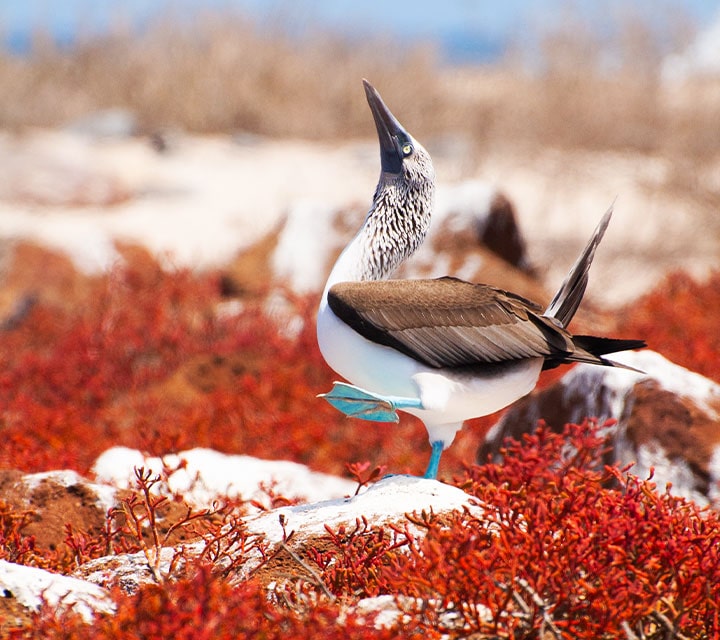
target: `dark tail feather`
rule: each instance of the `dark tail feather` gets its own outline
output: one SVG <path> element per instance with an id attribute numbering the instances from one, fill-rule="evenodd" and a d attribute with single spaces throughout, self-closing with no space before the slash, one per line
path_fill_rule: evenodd
<path id="1" fill-rule="evenodd" d="M 647 346 L 643 340 L 609 338 L 583 335 L 574 335 L 573 338 L 575 345 L 597 356 L 601 356 L 627 350 L 641 349 Z"/>
<path id="2" fill-rule="evenodd" d="M 567 326 L 574 315 L 583 297 L 588 281 L 588 274 L 596 249 L 604 234 L 610 220 L 613 209 L 612 204 L 599 223 L 584 250 L 578 258 L 547 308 L 544 315 L 557 319 L 563 327 Z"/>
<path id="3" fill-rule="evenodd" d="M 644 372 L 630 366 L 604 358 L 604 355 L 628 350 L 641 349 L 648 345 L 642 340 L 608 338 L 582 335 L 576 335 L 572 338 L 577 351 L 563 358 L 547 359 L 543 365 L 543 369 L 551 369 L 563 364 L 570 364 L 578 362 L 622 368 L 640 373 Z"/>

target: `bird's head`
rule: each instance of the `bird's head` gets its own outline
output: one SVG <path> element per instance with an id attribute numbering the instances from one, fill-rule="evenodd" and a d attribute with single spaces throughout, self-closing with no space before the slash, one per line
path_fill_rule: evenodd
<path id="1" fill-rule="evenodd" d="M 434 170 L 430 156 L 423 146 L 410 135 L 395 117 L 385 104 L 377 91 L 367 80 L 363 80 L 366 95 L 375 123 L 379 140 L 382 172 L 379 186 L 384 184 L 400 183 L 412 192 L 423 192 L 431 197 L 434 186 Z"/>
<path id="2" fill-rule="evenodd" d="M 429 154 L 404 128 L 385 105 L 377 91 L 367 81 L 363 80 L 366 94 L 374 119 L 379 139 L 382 169 L 371 206 L 363 224 L 352 243 L 348 246 L 339 260 L 345 269 L 348 260 L 351 265 L 352 276 L 343 271 L 344 279 L 377 280 L 387 277 L 422 244 L 430 225 L 434 194 L 434 170 Z"/>

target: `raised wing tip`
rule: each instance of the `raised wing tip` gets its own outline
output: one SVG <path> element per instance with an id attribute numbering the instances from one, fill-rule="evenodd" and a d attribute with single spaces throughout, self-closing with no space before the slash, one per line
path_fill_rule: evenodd
<path id="1" fill-rule="evenodd" d="M 611 204 L 600 220 L 592 237 L 596 239 L 596 243 L 599 243 L 603 236 L 608 226 L 613 214 L 616 198 Z"/>
<path id="2" fill-rule="evenodd" d="M 594 257 L 596 249 L 605 234 L 614 210 L 615 199 L 605 212 L 584 249 L 576 261 L 546 310 L 545 315 L 556 318 L 563 326 L 567 326 L 574 315 L 583 297 L 588 280 L 588 273 Z"/>

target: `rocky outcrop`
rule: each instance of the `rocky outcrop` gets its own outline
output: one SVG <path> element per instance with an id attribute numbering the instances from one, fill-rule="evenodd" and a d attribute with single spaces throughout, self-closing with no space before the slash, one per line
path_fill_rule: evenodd
<path id="1" fill-rule="evenodd" d="M 108 588 L 116 586 L 131 594 L 141 585 L 168 578 L 190 561 L 211 553 L 218 569 L 225 567 L 229 579 L 240 582 L 251 573 L 269 585 L 309 571 L 300 558 L 309 547 L 324 548 L 329 531 L 351 531 L 368 526 L 403 529 L 408 525 L 416 538 L 424 533 L 406 518 L 406 514 L 426 512 L 439 516 L 454 510 L 471 509 L 482 515 L 482 508 L 460 489 L 434 481 L 407 476 L 389 476 L 354 495 L 357 483 L 312 471 L 291 462 L 260 460 L 246 456 L 227 456 L 214 451 L 197 449 L 161 459 L 145 457 L 139 451 L 118 447 L 106 451 L 95 463 L 96 482 L 91 482 L 70 470 L 35 474 L 4 472 L 0 478 L 4 500 L 18 509 L 27 509 L 31 520 L 22 533 L 33 536 L 38 546 L 60 549 L 69 522 L 75 532 L 88 531 L 94 521 L 101 528 L 109 509 L 118 506 L 133 484 L 134 468 L 143 467 L 146 473 L 164 475 L 164 480 L 153 488 L 153 495 L 182 496 L 183 504 L 171 499 L 158 508 L 158 527 L 183 517 L 186 501 L 197 508 L 242 494 L 259 506 L 236 522 L 227 521 L 222 539 L 207 540 L 200 536 L 167 539 L 167 545 L 157 548 L 149 542 L 145 552 L 118 553 L 86 562 L 70 576 L 0 560 L 0 584 L 3 588 L 0 604 L 0 618 L 12 625 L 26 624 L 42 603 L 73 609 L 89 621 L 94 612 L 113 612 L 114 606 Z M 262 506 L 261 487 L 275 481 L 277 490 L 309 497 L 311 502 L 282 507 Z M 168 513 L 166 505 L 179 505 L 178 513 Z"/>
<path id="2" fill-rule="evenodd" d="M 4 626 L 11 627 L 26 624 L 31 621 L 30 614 L 45 604 L 64 610 L 72 610 L 89 622 L 96 612 L 114 613 L 115 606 L 109 593 L 101 587 L 78 578 L 53 573 L 39 568 L 21 565 L 0 560 L 0 584 L 2 588 L 0 602 L 0 633 L 6 630 Z"/>
<path id="3" fill-rule="evenodd" d="M 225 454 L 211 449 L 199 448 L 167 455 L 162 458 L 143 455 L 140 451 L 124 447 L 113 447 L 102 454 L 94 464 L 93 471 L 98 482 L 120 489 L 130 489 L 134 487 L 136 478 L 134 469 L 142 468 L 154 475 L 162 475 L 164 482 L 164 489 L 168 495 L 182 496 L 183 501 L 199 508 L 209 508 L 214 501 L 222 497 L 255 504 L 253 511 L 270 508 L 267 492 L 261 487 L 272 488 L 273 492 L 291 501 L 315 501 L 351 495 L 357 487 L 355 482 L 328 474 L 312 471 L 304 465 L 284 460 L 264 460 L 250 456 Z"/>
<path id="4" fill-rule="evenodd" d="M 141 585 L 166 579 L 178 572 L 189 562 L 212 554 L 217 571 L 225 567 L 228 579 L 239 583 L 251 574 L 269 586 L 309 572 L 308 565 L 301 559 L 310 547 L 321 550 L 328 545 L 328 532 L 364 533 L 364 526 L 383 527 L 400 532 L 407 530 L 415 539 L 424 535 L 424 530 L 408 521 L 407 514 L 433 513 L 436 518 L 453 511 L 467 509 L 482 517 L 483 507 L 460 489 L 431 480 L 406 476 L 392 476 L 383 479 L 355 495 L 260 511 L 225 526 L 223 539 L 208 540 L 198 537 L 158 548 L 151 545 L 143 552 L 110 555 L 83 563 L 72 577 L 0 560 L 0 583 L 4 589 L 0 603 L 0 617 L 14 624 L 28 623 L 30 614 L 44 603 L 73 609 L 89 621 L 95 612 L 111 612 L 115 609 L 109 589 L 116 586 L 130 594 Z M 298 489 L 318 497 L 339 492 L 353 484 L 348 481 L 310 472 L 296 464 L 255 460 L 242 456 L 227 456 L 202 449 L 184 453 L 189 464 L 179 466 L 175 478 L 170 475 L 169 488 L 183 491 L 186 498 L 197 503 L 211 500 L 226 494 L 225 487 L 217 484 L 229 476 L 228 467 L 235 467 L 237 477 L 243 480 L 265 474 L 293 476 Z M 5 478 L 4 487 L 28 486 L 40 521 L 47 527 L 49 520 L 43 516 L 57 506 L 38 500 L 38 493 L 47 494 L 51 488 L 64 487 L 74 494 L 92 494 L 103 509 L 114 502 L 115 492 L 131 483 L 122 472 L 141 464 L 156 469 L 161 461 L 144 457 L 138 452 L 116 447 L 100 457 L 95 466 L 101 484 L 93 484 L 68 471 Z M 57 508 L 72 510 L 72 503 L 59 498 Z M 363 606 L 377 608 L 375 603 L 367 602 Z M 164 460 L 165 466 L 179 460 Z"/>
<path id="5" fill-rule="evenodd" d="M 73 531 L 81 531 L 97 534 L 104 529 L 107 512 L 115 505 L 116 491 L 114 487 L 89 481 L 73 471 L 62 470 L 31 474 L 23 474 L 18 471 L 0 471 L 0 495 L 4 503 L 16 513 L 26 513 L 26 521 L 22 534 L 34 537 L 34 545 L 43 550 L 60 550 L 67 535 L 66 527 L 70 525 Z"/>
<path id="6" fill-rule="evenodd" d="M 649 477 L 651 470 L 660 491 L 671 483 L 673 493 L 690 498 L 702 504 L 715 503 L 720 497 L 720 385 L 702 376 L 672 363 L 657 353 L 649 351 L 623 353 L 612 358 L 644 372 L 638 373 L 625 369 L 578 365 L 553 385 L 534 392 L 511 407 L 488 434 L 478 453 L 478 461 L 485 461 L 489 455 L 496 455 L 506 437 L 516 438 L 534 429 L 540 419 L 559 431 L 566 423 L 578 423 L 590 416 L 602 422 L 612 418 L 618 422 L 609 429 L 612 448 L 606 455 L 607 463 L 618 462 L 622 465 L 634 463 L 633 473 L 641 477 Z"/>
<path id="7" fill-rule="evenodd" d="M 432 224 L 425 242 L 415 255 L 397 271 L 395 278 L 431 278 L 451 274 L 470 281 L 485 282 L 516 291 L 525 296 L 542 300 L 546 294 L 534 275 L 513 205 L 505 195 L 488 183 L 473 180 L 451 185 L 439 186 Z M 273 283 L 285 283 L 294 291 L 302 293 L 320 291 L 338 255 L 361 224 L 366 211 L 364 206 L 336 208 L 315 202 L 306 201 L 298 203 L 290 209 L 281 224 L 259 241 L 239 254 L 225 270 L 222 282 L 223 290 L 231 295 L 258 295 L 266 293 Z"/>
<path id="8" fill-rule="evenodd" d="M 277 508 L 244 518 L 238 543 L 226 546 L 214 564 L 227 566 L 229 580 L 238 582 L 252 574 L 267 584 L 276 584 L 293 576 L 305 574 L 308 570 L 304 562 L 298 559 L 311 547 L 322 549 L 326 544 L 329 531 L 362 532 L 368 525 L 403 531 L 407 525 L 415 538 L 423 536 L 423 530 L 410 523 L 406 514 L 426 512 L 439 516 L 455 510 L 468 509 L 482 515 L 483 509 L 473 498 L 458 488 L 432 480 L 407 476 L 388 476 L 355 496 Z M 101 587 L 117 586 L 131 593 L 140 585 L 154 581 L 147 554 L 141 553 L 109 556 L 90 561 L 79 568 L 75 575 Z M 168 575 L 174 567 L 181 570 L 184 562 L 208 553 L 208 540 L 201 540 L 158 550 L 156 570 L 160 575 Z"/>

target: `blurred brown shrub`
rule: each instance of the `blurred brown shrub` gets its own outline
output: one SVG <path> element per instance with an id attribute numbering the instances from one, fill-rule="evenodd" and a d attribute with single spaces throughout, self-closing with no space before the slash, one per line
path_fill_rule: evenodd
<path id="1" fill-rule="evenodd" d="M 662 32 L 630 15 L 620 17 L 612 38 L 601 40 L 588 27 L 568 19 L 562 28 L 539 34 L 531 65 L 510 56 L 494 67 L 449 67 L 430 44 L 406 48 L 388 38 L 350 40 L 320 32 L 292 38 L 281 27 L 259 26 L 240 16 L 223 14 L 182 21 L 171 17 L 139 34 L 120 29 L 100 39 L 83 39 L 73 49 L 60 49 L 39 36 L 31 55 L 23 58 L 0 52 L 0 128 L 17 128 L 27 125 L 56 126 L 100 109 L 123 107 L 137 116 L 142 132 L 174 127 L 197 132 L 246 132 L 272 136 L 326 139 L 373 134 L 359 80 L 365 76 L 374 83 L 412 131 L 422 132 L 423 139 L 449 132 L 465 136 L 476 151 L 489 145 L 547 145 L 596 149 L 628 149 L 691 158 L 715 156 L 720 146 L 720 128 L 715 124 L 720 107 L 720 80 L 706 79 L 671 87 L 659 82 L 659 64 L 669 46 L 659 47 L 658 39 L 680 46 L 690 38 L 687 22 L 666 18 Z"/>

